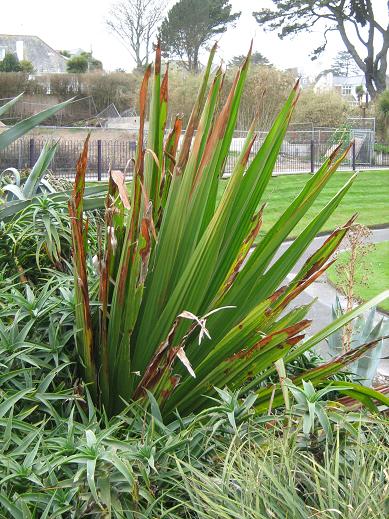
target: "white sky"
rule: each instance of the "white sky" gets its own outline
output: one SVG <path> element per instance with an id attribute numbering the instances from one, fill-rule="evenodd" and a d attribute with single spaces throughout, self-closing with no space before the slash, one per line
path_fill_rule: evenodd
<path id="1" fill-rule="evenodd" d="M 120 68 L 131 70 L 134 64 L 127 50 L 105 27 L 104 20 L 114 0 L 14 0 L 6 3 L 2 0 L 1 8 L 0 33 L 11 34 L 33 34 L 40 37 L 55 49 L 71 49 L 82 48 L 86 50 L 93 49 L 94 56 L 102 61 L 106 70 L 113 70 Z M 242 14 L 235 28 L 231 28 L 220 37 L 219 56 L 226 61 L 234 55 L 247 53 L 251 38 L 254 38 L 254 50 L 258 50 L 279 68 L 298 67 L 301 72 L 308 75 L 316 73 L 329 65 L 333 56 L 340 50 L 345 50 L 340 37 L 333 33 L 329 35 L 330 43 L 326 52 L 318 61 L 312 62 L 309 57 L 310 52 L 321 43 L 320 28 L 315 29 L 315 33 L 305 33 L 291 39 L 280 40 L 274 32 L 264 32 L 255 21 L 251 12 L 271 4 L 271 0 L 231 0 L 235 12 L 241 10 Z M 388 19 L 386 0 L 373 0 L 377 18 L 382 24 L 386 24 Z M 167 8 L 174 4 L 176 0 L 166 0 Z"/>

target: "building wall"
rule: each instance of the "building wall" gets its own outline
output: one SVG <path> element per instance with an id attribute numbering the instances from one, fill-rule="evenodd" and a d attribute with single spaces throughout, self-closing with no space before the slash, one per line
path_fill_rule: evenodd
<path id="1" fill-rule="evenodd" d="M 19 60 L 27 60 L 31 62 L 36 73 L 61 73 L 66 72 L 66 59 L 58 52 L 53 49 L 37 36 L 23 35 L 0 35 L 0 59 L 3 59 L 5 53 L 9 52 L 17 55 Z"/>
<path id="2" fill-rule="evenodd" d="M 336 76 L 331 72 L 328 73 L 321 76 L 316 83 L 313 89 L 317 92 L 330 91 L 332 90 L 337 92 L 343 97 L 352 103 L 357 103 L 358 99 L 357 90 L 360 85 L 365 86 L 365 79 L 363 75 L 359 75 L 347 77 L 340 77 Z"/>

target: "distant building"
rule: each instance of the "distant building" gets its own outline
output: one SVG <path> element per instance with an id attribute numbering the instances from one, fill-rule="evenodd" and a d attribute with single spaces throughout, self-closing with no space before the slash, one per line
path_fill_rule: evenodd
<path id="1" fill-rule="evenodd" d="M 0 60 L 2 60 L 7 52 L 14 54 L 18 57 L 19 61 L 23 60 L 27 60 L 32 63 L 35 73 L 39 74 L 62 73 L 66 72 L 66 65 L 67 59 L 47 44 L 37 36 L 29 35 L 8 35 L 0 34 Z"/>
<path id="2" fill-rule="evenodd" d="M 358 104 L 358 94 L 357 96 L 358 87 L 363 86 L 365 91 L 365 77 L 363 74 L 346 77 L 335 76 L 332 71 L 327 71 L 327 72 L 319 75 L 315 83 L 314 88 L 316 92 L 330 91 L 333 90 L 338 92 L 343 97 L 352 104 Z"/>

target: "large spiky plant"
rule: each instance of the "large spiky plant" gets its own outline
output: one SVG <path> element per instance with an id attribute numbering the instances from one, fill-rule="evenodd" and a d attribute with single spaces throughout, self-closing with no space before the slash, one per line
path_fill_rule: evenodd
<path id="1" fill-rule="evenodd" d="M 76 183 L 69 207 L 72 224 L 76 303 L 76 338 L 85 378 L 95 399 L 111 414 L 119 412 L 128 400 L 150 398 L 158 403 L 163 415 L 169 417 L 175 409 L 185 414 L 208 406 L 215 387 L 241 388 L 242 393 L 252 389 L 257 393 L 256 407 L 258 411 L 282 404 L 282 395 L 278 387 L 261 387 L 274 368 L 274 363 L 281 358 L 286 363 L 313 346 L 361 311 L 363 307 L 343 316 L 317 335 L 304 342 L 304 334 L 310 323 L 306 318 L 309 305 L 290 309 L 289 304 L 330 265 L 329 259 L 346 233 L 351 222 L 336 230 L 307 261 L 292 282 L 280 288 L 286 277 L 351 186 L 354 176 L 299 234 L 287 251 L 273 262 L 279 247 L 312 205 L 346 154 L 335 150 L 250 255 L 250 251 L 260 228 L 264 207 L 258 208 L 272 172 L 299 94 L 298 84 L 291 92 L 260 149 L 249 162 L 251 149 L 255 139 L 255 120 L 250 129 L 221 201 L 217 205 L 217 188 L 230 148 L 249 62 L 249 57 L 237 73 L 224 106 L 218 109 L 219 96 L 223 81 L 222 70 L 218 69 L 206 93 L 215 47 L 211 53 L 200 90 L 180 147 L 181 119 L 177 118 L 169 136 L 164 140 L 168 98 L 168 71 L 161 80 L 161 53 L 158 45 L 154 68 L 147 145 L 144 133 L 147 91 L 152 69 L 147 68 L 140 91 L 140 124 L 135 169 L 130 201 L 123 174 L 112 170 L 106 202 L 106 229 L 96 275 L 99 279 L 98 306 L 92 305 L 87 271 L 88 225 L 82 214 L 88 142 L 78 163 Z M 356 350 L 296 379 L 297 385 L 303 378 L 317 384 L 363 353 L 371 345 L 364 345 Z M 350 392 L 366 401 L 376 397 L 386 402 L 385 398 L 365 388 L 350 385 Z M 385 298 L 384 294 L 364 306 L 372 305 Z"/>

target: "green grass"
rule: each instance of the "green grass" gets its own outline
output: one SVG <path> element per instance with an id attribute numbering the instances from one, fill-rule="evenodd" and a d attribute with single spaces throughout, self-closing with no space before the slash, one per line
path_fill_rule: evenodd
<path id="1" fill-rule="evenodd" d="M 383 242 L 375 245 L 375 249 L 369 253 L 366 259 L 367 264 L 370 271 L 367 284 L 362 282 L 363 272 L 361 267 L 357 270 L 355 290 L 356 297 L 362 301 L 368 300 L 389 287 L 389 242 Z M 328 272 L 328 277 L 333 284 L 337 286 L 337 277 L 336 265 L 333 265 Z M 344 251 L 339 256 L 337 261 L 343 264 L 348 261 L 349 253 Z M 389 300 L 386 300 L 379 305 L 382 310 L 389 312 Z"/>
<path id="2" fill-rule="evenodd" d="M 337 209 L 327 222 L 321 231 L 329 231 L 346 222 L 354 213 L 358 212 L 358 223 L 370 226 L 389 224 L 389 170 L 374 171 L 375 170 L 361 171 L 350 190 L 346 195 Z M 265 210 L 263 225 L 260 233 L 261 237 L 271 228 L 290 204 L 296 195 L 300 192 L 311 175 L 307 174 L 297 174 L 295 175 L 284 175 L 272 177 L 265 192 L 263 200 L 267 202 L 267 206 Z M 293 232 L 293 237 L 304 229 L 311 219 L 339 190 L 352 175 L 352 172 L 341 172 L 336 173 Z M 218 199 L 219 201 L 229 180 L 221 180 L 219 187 Z"/>
<path id="3" fill-rule="evenodd" d="M 322 230 L 326 231 L 331 230 L 344 223 L 356 212 L 358 212 L 358 223 L 369 226 L 389 224 L 389 170 L 375 171 L 370 170 L 361 172 L 335 212 L 329 219 Z M 269 230 L 303 187 L 308 180 L 309 174 L 300 174 L 296 175 L 285 175 L 272 177 L 264 196 L 264 200 L 268 204 L 265 210 L 263 226 L 261 231 L 262 235 Z M 298 225 L 293 232 L 294 236 L 301 232 L 314 215 L 318 213 L 318 208 L 326 204 L 353 174 L 349 172 L 337 172 L 328 183 L 321 194 Z M 228 181 L 222 179 L 219 189 L 219 198 L 220 198 Z"/>

